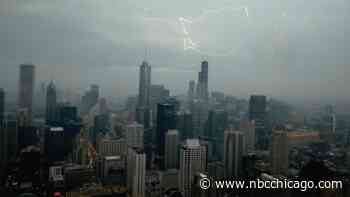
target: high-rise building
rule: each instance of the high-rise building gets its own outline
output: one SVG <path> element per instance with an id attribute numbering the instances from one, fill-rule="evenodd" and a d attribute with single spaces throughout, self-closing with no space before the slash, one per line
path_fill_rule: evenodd
<path id="1" fill-rule="evenodd" d="M 208 105 L 205 101 L 198 99 L 200 100 L 195 100 L 190 108 L 191 114 L 192 112 L 193 130 L 193 136 L 195 137 L 202 136 L 204 135 L 205 125 L 206 122 L 208 118 Z"/>
<path id="2" fill-rule="evenodd" d="M 164 168 L 164 162 L 165 142 L 165 136 L 167 131 L 171 129 L 175 129 L 176 127 L 176 113 L 174 105 L 172 105 L 168 103 L 162 103 L 158 104 L 157 120 L 156 137 L 156 151 L 158 158 L 159 164 L 161 168 Z"/>
<path id="3" fill-rule="evenodd" d="M 201 74 L 202 80 L 201 78 L 202 89 L 201 87 L 202 91 L 202 96 L 205 101 L 208 101 L 209 94 L 208 91 L 208 63 L 207 61 L 203 61 L 201 64 L 201 70 L 202 76 Z"/>
<path id="4" fill-rule="evenodd" d="M 130 147 L 128 148 L 127 161 L 127 187 L 130 192 L 131 190 L 131 196 L 134 197 L 145 197 L 145 189 L 146 167 L 146 155 L 142 149 Z"/>
<path id="5" fill-rule="evenodd" d="M 178 167 L 178 160 L 179 154 L 178 156 L 179 142 L 179 132 L 176 130 L 170 130 L 166 133 L 165 146 L 165 168 L 168 169 L 177 169 Z"/>
<path id="6" fill-rule="evenodd" d="M 156 120 L 157 114 L 157 107 L 158 103 L 163 103 L 169 96 L 170 98 L 170 91 L 163 86 L 165 85 L 152 84 L 150 90 L 150 108 L 152 112 L 152 118 L 151 120 L 153 124 Z"/>
<path id="7" fill-rule="evenodd" d="M 275 175 L 286 175 L 288 174 L 289 160 L 289 156 L 288 139 L 287 132 L 283 131 L 273 131 L 272 135 L 271 152 L 271 160 L 272 174 Z"/>
<path id="8" fill-rule="evenodd" d="M 111 156 L 118 155 L 122 156 L 126 155 L 127 152 L 126 141 L 124 138 L 115 139 L 103 138 L 104 139 L 99 140 L 97 144 L 97 153 L 102 156 Z"/>
<path id="9" fill-rule="evenodd" d="M 151 77 L 151 66 L 145 61 L 143 61 L 140 67 L 139 80 L 139 91 L 138 106 L 141 107 L 147 107 L 149 106 L 150 98 Z"/>
<path id="10" fill-rule="evenodd" d="M 143 148 L 144 146 L 144 126 L 135 122 L 126 126 L 126 143 L 128 147 L 134 147 Z"/>
<path id="11" fill-rule="evenodd" d="M 322 140 L 324 140 L 329 143 L 334 143 L 335 139 L 336 125 L 336 114 L 333 106 L 331 105 L 327 105 L 324 110 L 323 114 L 322 115 L 322 119 L 320 131 L 320 136 Z"/>
<path id="12" fill-rule="evenodd" d="M 187 139 L 184 143 L 180 150 L 180 180 L 179 182 L 180 186 L 180 190 L 181 192 L 184 197 L 191 197 L 192 195 L 192 188 L 195 176 L 198 173 L 202 173 L 206 171 L 206 165 L 207 161 L 206 154 L 206 150 L 205 146 L 200 145 L 199 140 L 197 139 Z"/>
<path id="13" fill-rule="evenodd" d="M 99 98 L 99 86 L 95 84 L 93 84 L 89 87 L 91 88 L 86 92 L 85 93 L 82 97 L 80 111 L 80 113 L 84 115 L 88 113 L 98 102 Z"/>
<path id="14" fill-rule="evenodd" d="M 181 111 L 177 112 L 176 124 L 176 128 L 177 128 L 180 134 L 181 139 L 183 140 L 193 138 L 193 124 L 192 115 L 190 111 L 186 110 L 187 111 Z"/>
<path id="15" fill-rule="evenodd" d="M 20 68 L 19 89 L 19 93 L 18 97 L 19 101 L 18 103 L 20 109 L 26 109 L 28 110 L 29 120 L 30 124 L 32 119 L 32 114 L 33 96 L 35 84 L 35 67 L 34 65 L 26 64 L 22 64 L 21 66 L 20 64 Z"/>
<path id="16" fill-rule="evenodd" d="M 209 97 L 208 86 L 208 63 L 207 61 L 203 61 L 201 64 L 201 70 L 198 74 L 197 94 L 197 98 L 200 99 L 201 99 L 207 102 Z"/>
<path id="17" fill-rule="evenodd" d="M 247 153 L 251 153 L 255 151 L 255 121 L 250 121 L 247 119 L 243 119 L 240 123 L 240 130 L 244 133 L 245 139 L 245 154 Z"/>
<path id="18" fill-rule="evenodd" d="M 209 161 L 210 160 L 222 160 L 223 158 L 223 154 L 224 136 L 224 132 L 226 128 L 227 130 L 228 124 L 228 113 L 224 110 L 220 109 L 216 109 L 214 110 L 210 110 L 209 113 L 204 135 L 212 145 L 213 147 L 212 152 L 207 153 L 210 155 Z M 211 156 L 212 154 L 215 157 L 211 158 Z"/>
<path id="19" fill-rule="evenodd" d="M 9 118 L 7 117 L 4 122 L 4 128 L 6 132 L 7 137 L 6 142 L 8 147 L 7 148 L 8 152 L 7 156 L 8 154 L 9 159 L 14 158 L 15 158 L 18 150 L 18 129 L 17 120 L 14 118 Z"/>
<path id="20" fill-rule="evenodd" d="M 4 172 L 3 171 L 4 168 L 7 162 L 8 158 L 8 149 L 7 151 L 8 145 L 8 134 L 9 134 L 6 129 L 2 126 L 0 126 L 0 178 Z"/>
<path id="21" fill-rule="evenodd" d="M 57 118 L 57 99 L 56 88 L 53 82 L 52 82 L 48 85 L 46 93 L 46 124 L 51 125 L 57 123 L 58 119 Z"/>
<path id="22" fill-rule="evenodd" d="M 1 128 L 4 122 L 4 118 L 5 104 L 5 93 L 3 89 L 1 87 L 0 90 L 0 126 Z"/>
<path id="23" fill-rule="evenodd" d="M 194 80 L 190 80 L 189 84 L 188 95 L 188 100 L 189 102 L 193 101 L 193 100 L 195 97 L 195 85 L 196 87 L 195 82 Z"/>
<path id="24" fill-rule="evenodd" d="M 266 123 L 266 96 L 260 95 L 253 95 L 250 97 L 249 106 L 249 119 L 250 121 L 254 120 L 255 121 L 256 135 L 256 148 L 265 150 L 268 149 L 269 136 L 267 132 Z"/>
<path id="25" fill-rule="evenodd" d="M 60 124 L 65 124 L 78 122 L 78 112 L 77 107 L 69 105 L 70 104 L 60 104 L 58 107 L 59 118 Z"/>
<path id="26" fill-rule="evenodd" d="M 136 121 L 141 124 L 143 124 L 146 129 L 150 127 L 151 116 L 150 113 L 151 113 L 150 108 L 150 98 L 151 78 L 151 66 L 145 61 L 143 61 L 140 67 L 139 78 L 139 87 L 138 102 L 136 112 Z"/>
<path id="27" fill-rule="evenodd" d="M 47 157 L 49 163 L 53 162 L 64 161 L 65 157 L 65 140 L 64 136 L 65 132 L 63 127 L 49 127 L 45 132 L 45 137 L 44 142 L 45 140 L 45 144 L 44 151 L 45 149 L 45 154 Z"/>
<path id="28" fill-rule="evenodd" d="M 225 131 L 224 144 L 224 158 L 225 174 L 228 178 L 232 178 L 233 177 L 237 178 L 241 176 L 243 171 L 242 168 L 243 161 L 244 141 L 244 137 L 243 133 L 239 131 L 227 130 Z"/>

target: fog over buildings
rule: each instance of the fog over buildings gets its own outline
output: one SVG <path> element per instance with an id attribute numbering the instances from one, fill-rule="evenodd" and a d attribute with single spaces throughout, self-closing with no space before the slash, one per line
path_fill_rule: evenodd
<path id="1" fill-rule="evenodd" d="M 350 93 L 348 89 L 350 68 L 350 58 L 348 54 L 350 41 L 347 36 L 350 31 L 349 23 L 350 19 L 349 2 L 345 0 L 291 1 L 271 0 L 267 1 L 249 0 L 224 1 L 208 0 L 182 0 L 171 2 L 158 0 L 144 1 L 131 0 L 125 1 L 106 0 L 102 1 L 90 0 L 79 1 L 73 0 L 48 1 L 40 0 L 1 0 L 0 7 L 0 83 L 5 89 L 9 97 L 17 98 L 18 65 L 31 63 L 36 65 L 36 86 L 54 79 L 59 88 L 83 91 L 88 88 L 87 84 L 96 83 L 100 85 L 102 94 L 115 97 L 125 97 L 130 94 L 137 94 L 138 67 L 145 58 L 152 66 L 152 83 L 165 85 L 173 94 L 186 93 L 188 81 L 196 77 L 199 67 L 199 62 L 205 59 L 210 62 L 209 90 L 220 90 L 233 95 L 246 98 L 253 93 L 282 98 L 294 103 L 317 102 L 327 102 L 343 104 L 350 98 Z M 185 38 L 190 38 L 196 48 L 183 50 Z M 179 21 L 181 17 L 194 22 L 186 25 L 187 35 Z"/>

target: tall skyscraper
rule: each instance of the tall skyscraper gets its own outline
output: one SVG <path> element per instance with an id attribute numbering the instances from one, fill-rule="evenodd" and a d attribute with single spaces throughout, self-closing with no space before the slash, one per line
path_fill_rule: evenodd
<path id="1" fill-rule="evenodd" d="M 84 115 L 90 111 L 98 102 L 99 98 L 99 86 L 95 84 L 93 84 L 89 87 L 91 88 L 86 92 L 85 93 L 82 97 L 80 111 L 80 113 Z"/>
<path id="2" fill-rule="evenodd" d="M 188 100 L 189 102 L 193 101 L 193 100 L 195 97 L 195 85 L 196 87 L 195 82 L 196 81 L 192 80 L 190 81 L 189 82 L 188 96 Z"/>
<path id="3" fill-rule="evenodd" d="M 210 110 L 209 113 L 208 118 L 205 130 L 204 135 L 212 145 L 213 147 L 212 152 L 207 153 L 209 156 L 209 160 L 222 160 L 223 158 L 224 139 L 224 132 L 226 128 L 227 130 L 228 124 L 228 115 L 226 111 L 221 109 Z"/>
<path id="4" fill-rule="evenodd" d="M 209 97 L 208 88 L 208 63 L 207 61 L 203 61 L 201 65 L 201 73 L 202 73 L 201 77 L 202 77 L 201 81 L 202 87 L 202 96 L 204 100 L 208 101 L 208 95 Z"/>
<path id="5" fill-rule="evenodd" d="M 247 119 L 243 119 L 240 123 L 240 130 L 244 133 L 245 139 L 245 153 L 251 153 L 255 151 L 255 121 L 250 121 Z"/>
<path id="6" fill-rule="evenodd" d="M 254 120 L 255 121 L 256 133 L 256 139 L 257 137 L 256 144 L 256 148 L 265 150 L 268 149 L 268 145 L 269 137 L 266 128 L 266 96 L 260 95 L 253 95 L 250 97 L 249 106 L 249 119 L 250 121 Z"/>
<path id="7" fill-rule="evenodd" d="M 134 197 L 145 197 L 145 189 L 146 167 L 146 155 L 142 149 L 129 147 L 128 149 L 127 160 L 127 187 L 130 192 L 131 190 L 131 196 Z"/>
<path id="8" fill-rule="evenodd" d="M 151 66 L 145 61 L 143 61 L 140 67 L 139 80 L 139 91 L 138 106 L 146 107 L 149 106 L 150 98 L 151 77 Z"/>
<path id="9" fill-rule="evenodd" d="M 271 152 L 271 160 L 272 174 L 275 175 L 286 175 L 288 174 L 289 160 L 289 155 L 288 140 L 287 133 L 284 131 L 273 131 L 272 135 Z"/>
<path id="10" fill-rule="evenodd" d="M 48 85 L 46 93 L 46 124 L 50 125 L 55 123 L 58 121 L 57 118 L 57 99 L 56 88 L 53 82 L 52 82 Z"/>
<path id="11" fill-rule="evenodd" d="M 19 101 L 18 103 L 20 109 L 27 109 L 28 111 L 29 118 L 29 122 L 31 122 L 32 116 L 33 95 L 35 84 L 35 67 L 34 65 L 26 64 L 22 64 L 21 66 L 20 64 L 20 68 L 19 89 L 19 93 L 18 97 Z"/>
<path id="12" fill-rule="evenodd" d="M 5 104 L 5 93 L 3 89 L 1 87 L 0 90 L 0 127 L 2 127 L 4 122 L 4 118 Z"/>
<path id="13" fill-rule="evenodd" d="M 143 61 L 140 67 L 139 80 L 139 87 L 138 102 L 136 112 L 136 119 L 138 123 L 143 124 L 146 129 L 150 127 L 151 116 L 150 105 L 150 98 L 151 78 L 151 66 L 145 61 Z"/>
<path id="14" fill-rule="evenodd" d="M 193 128 L 193 134 L 195 137 L 202 136 L 204 135 L 205 125 L 205 124 L 208 119 L 208 103 L 200 99 L 198 99 L 193 102 L 190 108 L 192 114 Z"/>
<path id="15" fill-rule="evenodd" d="M 6 130 L 7 136 L 8 137 L 6 141 L 7 141 L 8 148 L 8 155 L 10 159 L 13 158 L 15 158 L 18 150 L 18 128 L 17 121 L 15 117 L 6 117 L 6 118 L 4 121 L 4 129 Z"/>
<path id="16" fill-rule="evenodd" d="M 156 150 L 159 162 L 160 167 L 164 169 L 164 162 L 165 142 L 165 136 L 167 131 L 171 129 L 175 129 L 176 127 L 176 115 L 175 106 L 171 104 L 167 103 L 161 103 L 159 105 L 158 103 L 157 118 L 156 139 Z"/>
<path id="17" fill-rule="evenodd" d="M 207 160 L 206 155 L 206 150 L 205 146 L 201 146 L 198 139 L 187 139 L 184 143 L 180 150 L 180 180 L 179 182 L 180 186 L 180 190 L 183 196 L 186 197 L 191 197 L 192 195 L 191 190 L 192 192 L 192 186 L 194 182 L 195 175 L 198 173 L 202 173 L 206 171 L 206 164 Z"/>
<path id="18" fill-rule="evenodd" d="M 46 129 L 45 134 L 45 144 L 44 146 L 45 154 L 47 157 L 49 163 L 57 162 L 60 161 L 64 161 L 65 157 L 65 138 L 64 136 L 65 132 L 63 127 L 50 127 Z"/>
<path id="19" fill-rule="evenodd" d="M 225 175 L 229 178 L 235 177 L 236 178 L 240 177 L 242 173 L 243 156 L 244 146 L 244 137 L 243 133 L 239 131 L 227 130 L 225 131 L 224 144 L 224 157 Z"/>
<path id="20" fill-rule="evenodd" d="M 176 130 L 170 130 L 166 133 L 165 146 L 165 168 L 168 169 L 177 169 L 178 167 L 178 160 L 179 154 L 178 156 L 179 142 L 179 132 Z"/>
<path id="21" fill-rule="evenodd" d="M 201 64 L 201 70 L 198 74 L 197 94 L 197 98 L 200 99 L 205 100 L 203 101 L 208 101 L 209 96 L 208 87 L 208 63 L 207 61 L 203 61 Z"/>
<path id="22" fill-rule="evenodd" d="M 186 110 L 187 111 L 181 111 L 177 112 L 176 124 L 176 128 L 177 128 L 180 134 L 181 139 L 183 140 L 193 138 L 193 124 L 192 115 L 190 111 Z"/>
<path id="23" fill-rule="evenodd" d="M 126 143 L 128 147 L 134 147 L 143 148 L 144 146 L 144 126 L 135 122 L 126 126 Z"/>

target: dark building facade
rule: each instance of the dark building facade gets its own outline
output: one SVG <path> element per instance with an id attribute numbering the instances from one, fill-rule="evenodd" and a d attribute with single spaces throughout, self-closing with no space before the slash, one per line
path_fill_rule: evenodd
<path id="1" fill-rule="evenodd" d="M 209 157 L 208 159 L 213 160 L 222 160 L 223 158 L 223 154 L 224 136 L 224 132 L 226 128 L 227 130 L 228 124 L 228 115 L 226 111 L 222 110 L 210 110 L 209 113 L 205 131 L 205 136 L 211 144 L 212 146 L 212 152 L 208 153 Z"/>
<path id="2" fill-rule="evenodd" d="M 193 124 L 192 115 L 190 111 L 182 111 L 177 113 L 176 124 L 176 126 L 180 133 L 180 136 L 182 140 L 189 139 L 194 137 L 193 130 Z"/>
<path id="3" fill-rule="evenodd" d="M 159 156 L 160 160 L 160 164 L 161 168 L 164 167 L 164 162 L 165 142 L 165 138 L 166 132 L 170 129 L 175 129 L 176 127 L 176 113 L 175 106 L 167 103 L 161 103 L 159 105 L 158 103 L 157 118 L 156 145 L 157 149 L 156 147 L 157 156 Z"/>
<path id="4" fill-rule="evenodd" d="M 59 124 L 62 125 L 62 124 L 75 123 L 79 121 L 78 118 L 78 112 L 77 107 L 63 104 L 64 105 L 59 106 Z"/>
<path id="5" fill-rule="evenodd" d="M 35 66 L 33 65 L 27 64 L 23 64 L 21 65 L 20 66 L 20 70 L 19 89 L 19 102 L 18 104 L 20 109 L 27 109 L 28 111 L 30 121 L 31 123 L 32 113 L 33 98 L 35 79 Z"/>
<path id="6" fill-rule="evenodd" d="M 5 93 L 3 89 L 1 87 L 0 89 L 0 127 L 2 127 L 4 120 L 5 102 Z"/>
<path id="7" fill-rule="evenodd" d="M 44 145 L 45 155 L 48 160 L 49 164 L 50 163 L 61 161 L 64 161 L 65 155 L 65 132 L 63 127 L 50 127 L 46 129 L 45 133 L 45 137 L 44 141 L 45 141 Z"/>
<path id="8" fill-rule="evenodd" d="M 46 95 L 46 124 L 51 125 L 55 124 L 58 120 L 57 115 L 57 99 L 56 88 L 52 81 L 48 86 L 47 88 Z"/>
<path id="9" fill-rule="evenodd" d="M 37 145 L 39 141 L 38 132 L 37 128 L 32 126 L 22 126 L 18 127 L 18 146 L 19 150 L 20 150 L 28 146 L 35 145 Z"/>
<path id="10" fill-rule="evenodd" d="M 257 141 L 256 147 L 259 149 L 267 149 L 268 147 L 269 135 L 267 131 L 266 122 L 266 96 L 262 95 L 253 95 L 250 97 L 249 106 L 249 117 L 250 121 L 254 120 L 255 121 L 256 133 L 256 143 Z"/>

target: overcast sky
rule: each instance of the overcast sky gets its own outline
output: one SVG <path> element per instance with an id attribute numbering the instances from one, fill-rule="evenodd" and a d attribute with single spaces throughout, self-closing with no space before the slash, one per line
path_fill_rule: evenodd
<path id="1" fill-rule="evenodd" d="M 350 6 L 348 0 L 292 0 L 288 1 L 274 0 L 225 0 L 179 0 L 173 1 L 158 0 L 0 0 L 0 85 L 10 93 L 17 93 L 18 65 L 22 63 L 32 63 L 37 65 L 37 83 L 54 79 L 59 86 L 82 92 L 92 83 L 98 83 L 104 96 L 123 96 L 136 93 L 138 84 L 138 67 L 145 58 L 152 66 L 152 82 L 158 84 L 162 83 L 175 94 L 187 92 L 188 80 L 196 79 L 200 66 L 200 62 L 206 58 L 209 62 L 209 85 L 211 90 L 218 90 L 244 98 L 253 93 L 259 93 L 280 98 L 285 98 L 292 101 L 313 100 L 345 101 L 350 99 L 350 65 L 350 42 L 349 38 Z M 192 41 L 194 49 L 184 48 L 184 39 Z M 187 23 L 181 23 L 180 18 L 186 19 Z"/>

